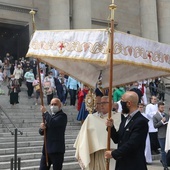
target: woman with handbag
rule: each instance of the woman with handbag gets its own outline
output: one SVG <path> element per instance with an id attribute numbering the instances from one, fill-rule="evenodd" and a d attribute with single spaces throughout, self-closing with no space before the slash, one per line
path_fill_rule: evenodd
<path id="1" fill-rule="evenodd" d="M 49 106 L 52 99 L 53 99 L 54 93 L 54 89 L 56 89 L 54 79 L 52 76 L 52 72 L 50 70 L 48 73 L 48 77 L 47 75 L 44 79 L 44 93 L 47 97 L 47 103 Z"/>
<path id="2" fill-rule="evenodd" d="M 39 104 L 38 103 L 38 99 L 40 98 L 40 89 L 39 80 L 39 76 L 37 75 L 35 80 L 33 82 L 33 84 L 32 84 L 35 90 L 35 100 L 36 98 L 35 105 Z"/>
<path id="3" fill-rule="evenodd" d="M 8 94 L 10 97 L 10 104 L 13 105 L 18 104 L 19 103 L 18 98 L 18 94 L 20 91 L 20 86 L 18 80 L 14 78 L 14 75 L 11 75 L 10 78 L 9 82 L 7 88 L 8 86 L 9 92 L 8 90 Z"/>

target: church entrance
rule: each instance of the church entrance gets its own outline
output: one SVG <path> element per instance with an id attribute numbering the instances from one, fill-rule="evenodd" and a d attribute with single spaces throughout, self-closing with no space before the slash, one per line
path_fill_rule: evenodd
<path id="1" fill-rule="evenodd" d="M 28 49 L 29 43 L 29 25 L 20 25 L 5 23 L 0 23 L 0 56 L 1 60 L 4 60 L 4 58 L 6 55 L 6 53 L 9 53 L 11 57 L 12 55 L 15 61 L 16 60 L 20 58 L 25 57 L 26 54 Z"/>

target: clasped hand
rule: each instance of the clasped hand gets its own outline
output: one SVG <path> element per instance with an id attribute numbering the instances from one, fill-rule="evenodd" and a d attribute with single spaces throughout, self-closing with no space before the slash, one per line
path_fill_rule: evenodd
<path id="1" fill-rule="evenodd" d="M 107 127 L 113 127 L 113 119 L 107 119 L 105 123 Z"/>
<path id="2" fill-rule="evenodd" d="M 165 124 L 166 121 L 166 118 L 164 117 L 163 116 L 162 120 Z"/>
<path id="3" fill-rule="evenodd" d="M 44 123 L 42 123 L 41 122 L 40 127 L 42 130 L 46 129 L 46 127 Z"/>

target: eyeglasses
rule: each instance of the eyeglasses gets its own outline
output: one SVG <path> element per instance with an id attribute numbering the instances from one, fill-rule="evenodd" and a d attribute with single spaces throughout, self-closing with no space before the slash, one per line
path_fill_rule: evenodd
<path id="1" fill-rule="evenodd" d="M 51 106 L 57 106 L 57 103 L 52 103 Z"/>
<path id="2" fill-rule="evenodd" d="M 110 103 L 108 102 L 101 102 L 100 104 L 102 105 Z"/>

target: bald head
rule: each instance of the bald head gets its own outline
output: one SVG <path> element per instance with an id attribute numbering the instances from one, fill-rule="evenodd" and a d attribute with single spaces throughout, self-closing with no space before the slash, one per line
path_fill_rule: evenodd
<path id="1" fill-rule="evenodd" d="M 131 91 L 126 92 L 122 97 L 121 100 L 122 109 L 122 113 L 126 114 L 130 114 L 134 112 L 134 111 L 138 109 L 138 96 L 135 92 Z"/>
<path id="2" fill-rule="evenodd" d="M 122 96 L 122 100 L 125 101 L 129 101 L 133 104 L 132 105 L 137 107 L 138 105 L 138 101 L 139 99 L 137 93 L 136 93 L 132 91 L 128 91 Z"/>
<path id="3" fill-rule="evenodd" d="M 60 99 L 56 98 L 53 98 L 51 101 L 51 105 L 53 105 L 58 106 L 61 110 L 61 103 Z"/>

